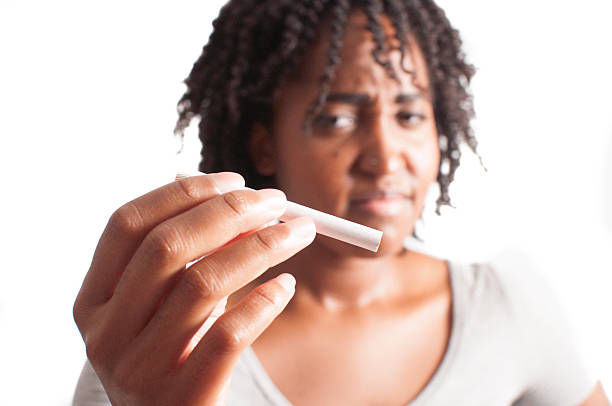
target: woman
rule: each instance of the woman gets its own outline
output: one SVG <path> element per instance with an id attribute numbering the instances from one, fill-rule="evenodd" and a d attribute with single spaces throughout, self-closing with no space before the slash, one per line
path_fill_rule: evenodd
<path id="1" fill-rule="evenodd" d="M 530 275 L 528 283 L 521 282 L 520 268 L 507 273 L 481 265 L 464 266 L 404 249 L 405 238 L 413 234 L 415 221 L 421 216 L 428 188 L 437 181 L 440 191 L 438 206 L 450 204 L 448 190 L 459 162 L 459 145 L 464 139 L 475 152 L 476 143 L 469 126 L 472 107 L 467 87 L 474 70 L 464 60 L 457 32 L 451 28 L 442 11 L 429 0 L 363 1 L 262 1 L 234 0 L 221 11 L 210 40 L 186 81 L 188 89 L 179 103 L 179 134 L 198 115 L 204 149 L 200 169 L 207 173 L 229 171 L 179 180 L 124 205 L 111 217 L 75 305 L 75 319 L 84 338 L 92 367 L 86 364 L 74 404 L 106 404 L 106 394 L 114 405 L 194 404 L 305 405 L 449 405 L 592 405 L 609 404 L 600 386 L 593 387 L 565 334 L 566 328 L 546 288 Z M 376 255 L 316 234 L 311 220 L 303 218 L 268 226 L 285 211 L 285 196 L 291 200 L 384 231 L 383 241 Z M 242 190 L 245 183 L 261 191 Z"/>

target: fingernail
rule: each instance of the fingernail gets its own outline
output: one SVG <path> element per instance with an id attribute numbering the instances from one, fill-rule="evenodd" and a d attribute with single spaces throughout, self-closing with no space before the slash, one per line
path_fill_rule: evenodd
<path id="1" fill-rule="evenodd" d="M 220 173 L 210 174 L 208 175 L 213 181 L 217 189 L 220 194 L 235 190 L 244 188 L 245 184 L 244 178 L 240 175 L 236 173 L 230 172 L 222 172 Z"/>
<path id="2" fill-rule="evenodd" d="M 295 288 L 296 281 L 294 276 L 290 274 L 286 273 L 284 273 L 276 277 L 276 280 L 287 292 L 292 293 L 294 292 Z"/>
<path id="3" fill-rule="evenodd" d="M 286 198 L 285 194 L 281 191 L 276 189 L 262 189 L 257 191 L 262 199 L 261 206 L 267 211 L 279 212 L 283 213 L 286 208 Z"/>
<path id="4" fill-rule="evenodd" d="M 314 224 L 312 220 L 308 218 L 304 217 L 300 217 L 292 220 L 286 223 L 291 229 L 291 234 L 294 239 L 302 243 L 305 240 L 312 241 L 316 235 L 316 229 Z"/>

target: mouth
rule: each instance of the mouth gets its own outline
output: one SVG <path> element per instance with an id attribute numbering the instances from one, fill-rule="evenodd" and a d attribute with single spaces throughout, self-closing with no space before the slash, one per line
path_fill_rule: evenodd
<path id="1" fill-rule="evenodd" d="M 350 200 L 350 208 L 359 211 L 365 212 L 371 215 L 386 217 L 397 215 L 411 207 L 413 200 L 411 196 L 400 192 L 377 192 L 367 195 L 354 198 Z"/>

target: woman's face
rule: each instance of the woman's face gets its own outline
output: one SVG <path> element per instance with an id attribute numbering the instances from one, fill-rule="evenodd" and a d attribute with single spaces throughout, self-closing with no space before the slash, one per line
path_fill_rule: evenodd
<path id="1" fill-rule="evenodd" d="M 391 22 L 384 16 L 381 21 L 393 51 L 383 56 L 390 59 L 399 80 L 395 80 L 371 57 L 374 46 L 371 34 L 364 28 L 367 20 L 362 12 L 352 12 L 348 20 L 344 36 L 341 57 L 324 109 L 313 119 L 310 133 L 302 126 L 309 108 L 320 91 L 319 78 L 328 60 L 329 32 L 327 26 L 306 55 L 302 67 L 282 85 L 275 100 L 272 132 L 271 159 L 279 188 L 285 191 L 289 199 L 312 207 L 384 231 L 384 237 L 379 253 L 390 254 L 400 252 L 404 237 L 412 234 L 415 221 L 420 217 L 428 187 L 436 180 L 440 158 L 437 134 L 425 61 L 420 50 L 414 45 L 405 53 L 404 66 L 417 75 L 406 74 L 400 67 L 400 53 Z M 367 255 L 364 250 L 354 249 L 328 238 L 319 238 L 317 243 L 357 255 Z"/>

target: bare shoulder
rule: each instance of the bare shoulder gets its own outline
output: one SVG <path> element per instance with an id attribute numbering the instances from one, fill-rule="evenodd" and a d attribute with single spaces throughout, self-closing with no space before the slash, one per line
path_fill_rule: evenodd
<path id="1" fill-rule="evenodd" d="M 601 382 L 598 382 L 594 389 L 586 400 L 579 405 L 582 406 L 610 406 L 610 402 L 607 397 L 602 386 Z"/>

